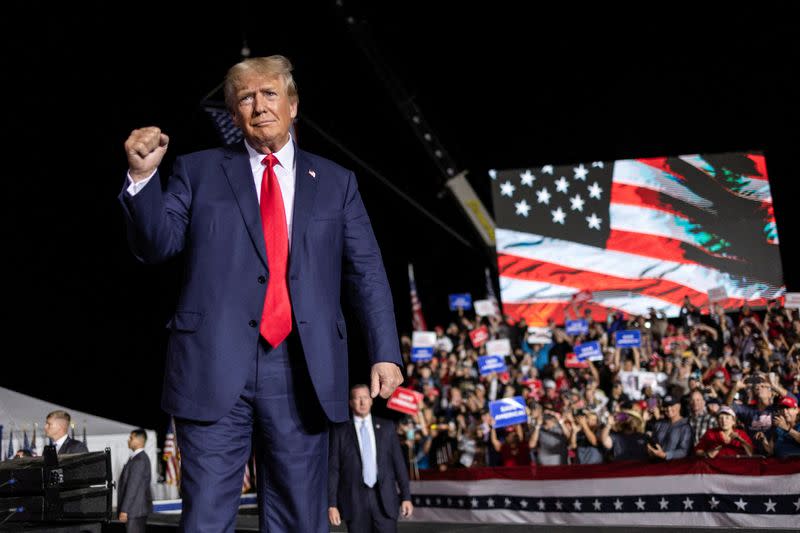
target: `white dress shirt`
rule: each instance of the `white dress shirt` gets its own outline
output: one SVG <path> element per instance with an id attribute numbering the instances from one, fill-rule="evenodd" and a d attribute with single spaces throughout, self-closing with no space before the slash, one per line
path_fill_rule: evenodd
<path id="1" fill-rule="evenodd" d="M 293 211 L 295 191 L 295 179 L 296 173 L 295 150 L 293 140 L 290 135 L 289 141 L 279 150 L 273 153 L 279 162 L 274 169 L 280 188 L 285 212 L 290 250 L 291 246 Z M 262 177 L 266 166 L 262 162 L 265 156 L 254 149 L 245 140 L 245 145 L 249 158 L 250 167 L 253 177 L 257 198 L 260 203 Z M 128 173 L 129 185 L 127 189 L 128 194 L 133 196 L 142 190 L 155 174 L 155 172 L 148 177 L 138 182 L 134 182 Z"/>
<path id="2" fill-rule="evenodd" d="M 377 462 L 376 443 L 374 429 L 370 413 L 366 417 L 362 418 L 355 415 L 353 420 L 359 445 L 360 456 L 363 458 L 363 444 L 360 431 L 362 422 L 366 422 L 370 441 L 368 444 L 371 448 L 372 452 L 372 456 L 374 460 L 375 472 L 377 472 Z"/>
<path id="3" fill-rule="evenodd" d="M 57 454 L 60 450 L 62 446 L 68 437 L 68 434 L 64 434 L 61 438 L 54 442 L 56 449 Z"/>

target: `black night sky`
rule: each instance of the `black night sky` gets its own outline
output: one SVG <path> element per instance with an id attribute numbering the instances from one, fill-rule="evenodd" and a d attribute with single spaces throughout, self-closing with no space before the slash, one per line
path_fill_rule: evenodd
<path id="1" fill-rule="evenodd" d="M 434 132 L 491 210 L 487 170 L 599 160 L 749 150 L 766 152 L 788 289 L 800 291 L 800 277 L 787 261 L 800 242 L 791 213 L 800 189 L 795 173 L 798 114 L 796 80 L 800 53 L 793 16 L 764 2 L 745 9 L 697 8 L 698 2 L 585 4 L 493 3 L 398 1 L 336 3 L 332 1 L 260 2 L 242 0 L 200 7 L 199 3 L 118 4 L 111 2 L 62 3 L 46 8 L 29 1 L 7 9 L 2 21 L 4 187 L 2 217 L 4 256 L 3 338 L 5 342 L 0 384 L 56 403 L 164 432 L 167 421 L 159 406 L 167 321 L 175 303 L 180 260 L 158 266 L 139 265 L 128 251 L 117 197 L 127 167 L 122 145 L 131 128 L 155 124 L 171 136 L 167 165 L 177 154 L 218 145 L 214 128 L 198 105 L 239 58 L 244 37 L 254 55 L 284 54 L 293 61 L 300 92 L 300 112 L 473 244 L 468 248 L 426 219 L 302 119 L 297 126 L 299 145 L 355 170 L 380 243 L 392 287 L 400 331 L 411 329 L 406 264 L 415 263 L 419 293 L 429 325 L 448 321 L 447 293 L 470 292 L 482 298 L 488 256 L 452 198 L 442 193 L 443 179 L 345 23 L 348 14 L 368 23 L 376 50 L 426 117 Z"/>

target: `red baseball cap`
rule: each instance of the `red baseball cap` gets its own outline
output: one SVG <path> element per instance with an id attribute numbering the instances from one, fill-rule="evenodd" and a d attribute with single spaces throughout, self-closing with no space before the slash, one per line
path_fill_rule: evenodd
<path id="1" fill-rule="evenodd" d="M 793 408 L 797 408 L 798 404 L 796 399 L 790 396 L 785 396 L 780 400 L 779 405 L 785 407 Z"/>

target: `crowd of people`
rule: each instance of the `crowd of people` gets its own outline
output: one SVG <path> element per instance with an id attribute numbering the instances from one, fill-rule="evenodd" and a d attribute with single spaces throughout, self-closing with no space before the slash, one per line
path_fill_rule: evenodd
<path id="1" fill-rule="evenodd" d="M 550 322 L 546 339 L 539 332 L 534 336 L 523 319 L 515 323 L 507 317 L 471 317 L 461 311 L 447 327 L 436 327 L 437 346 L 432 360 L 413 362 L 411 337 L 403 335 L 401 342 L 408 379 L 406 386 L 424 395 L 418 414 L 401 419 L 397 430 L 412 470 L 431 468 L 440 470 L 479 466 L 592 464 L 623 460 L 667 461 L 692 456 L 753 456 L 800 457 L 800 420 L 798 404 L 800 389 L 800 321 L 797 310 L 786 309 L 774 301 L 758 312 L 745 305 L 733 313 L 717 305 L 695 306 L 686 298 L 679 318 L 669 319 L 651 309 L 648 316 L 627 316 L 612 312 L 604 321 L 594 320 L 590 309 L 571 308 L 572 318 L 585 320 L 589 332 L 570 336 L 563 325 Z M 485 344 L 473 346 L 468 332 L 486 325 L 492 339 L 508 338 L 512 347 L 505 372 L 480 375 L 477 357 L 486 354 Z M 494 400 L 522 395 L 527 406 L 528 423 L 496 428 L 488 404 Z M 575 345 L 596 340 L 602 349 L 602 361 L 577 361 L 573 353 Z M 615 347 L 615 331 L 640 330 L 641 348 Z"/>

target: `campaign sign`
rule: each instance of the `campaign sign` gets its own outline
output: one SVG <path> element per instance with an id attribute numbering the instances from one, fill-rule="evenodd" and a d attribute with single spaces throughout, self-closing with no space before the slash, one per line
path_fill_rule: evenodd
<path id="1" fill-rule="evenodd" d="M 494 427 L 499 428 L 521 423 L 526 424 L 528 420 L 525 403 L 522 396 L 516 396 L 512 398 L 505 398 L 490 402 L 490 411 L 491 415 L 494 420 Z"/>
<path id="2" fill-rule="evenodd" d="M 785 299 L 784 308 L 793 308 L 797 309 L 800 308 L 800 293 L 794 292 L 787 292 L 785 295 Z"/>
<path id="3" fill-rule="evenodd" d="M 588 325 L 588 321 L 584 319 L 580 319 L 576 320 L 569 320 L 565 322 L 566 329 L 566 333 L 573 336 L 575 335 L 586 334 L 589 330 Z"/>
<path id="4" fill-rule="evenodd" d="M 552 341 L 552 333 L 549 328 L 545 327 L 529 326 L 528 331 L 528 336 L 526 340 L 530 344 L 550 344 Z"/>
<path id="5" fill-rule="evenodd" d="M 623 330 L 615 332 L 615 342 L 616 347 L 621 348 L 641 347 L 641 332 L 638 330 Z"/>
<path id="6" fill-rule="evenodd" d="M 422 393 L 403 387 L 397 387 L 389 399 L 387 403 L 388 408 L 410 415 L 415 415 L 418 411 L 420 403 L 421 404 L 423 397 Z"/>
<path id="7" fill-rule="evenodd" d="M 501 355 L 499 356 L 511 355 L 512 352 L 511 347 L 510 340 L 506 338 L 502 339 L 498 339 L 486 342 L 486 353 L 489 355 Z"/>
<path id="8" fill-rule="evenodd" d="M 588 368 L 589 364 L 587 360 L 580 360 L 575 353 L 570 353 L 566 355 L 565 363 L 565 367 L 570 368 Z"/>
<path id="9" fill-rule="evenodd" d="M 436 337 L 436 333 L 432 331 L 415 331 L 412 335 L 412 348 L 411 359 L 413 362 L 426 361 L 432 359 L 435 344 L 437 339 Z"/>
<path id="10" fill-rule="evenodd" d="M 469 336 L 473 346 L 477 348 L 483 345 L 489 338 L 489 334 L 488 330 L 485 325 L 469 332 Z"/>
<path id="11" fill-rule="evenodd" d="M 581 344 L 575 345 L 574 350 L 577 357 L 578 361 L 599 361 L 603 359 L 603 355 L 598 341 L 592 341 Z"/>
<path id="12" fill-rule="evenodd" d="M 726 289 L 723 285 L 719 287 L 713 288 L 708 291 L 708 298 L 709 302 L 716 302 L 724 300 L 727 298 L 727 294 Z"/>
<path id="13" fill-rule="evenodd" d="M 496 372 L 505 372 L 507 369 L 505 361 L 503 356 L 495 355 L 488 355 L 478 357 L 479 371 L 480 375 L 484 375 Z"/>
<path id="14" fill-rule="evenodd" d="M 474 303 L 475 312 L 477 316 L 494 316 L 496 311 L 494 303 L 490 300 L 486 299 L 484 300 L 476 300 Z"/>
<path id="15" fill-rule="evenodd" d="M 449 294 L 449 307 L 451 311 L 462 310 L 468 310 L 472 309 L 472 299 L 471 294 L 467 293 L 461 294 Z"/>

